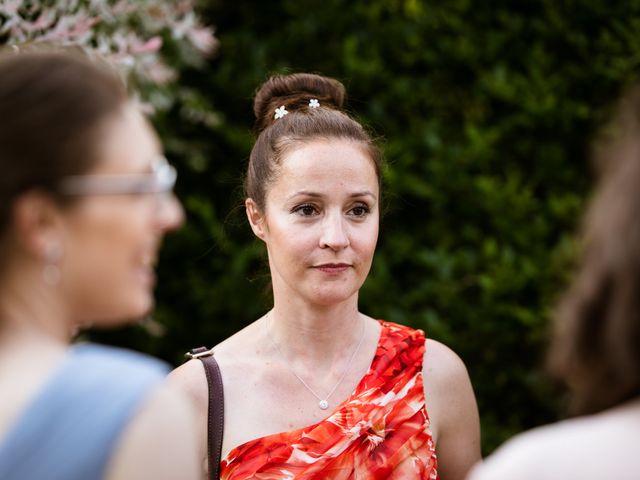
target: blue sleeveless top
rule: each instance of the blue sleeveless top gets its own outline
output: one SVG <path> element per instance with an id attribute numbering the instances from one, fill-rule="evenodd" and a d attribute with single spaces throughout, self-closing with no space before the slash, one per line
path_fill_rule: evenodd
<path id="1" fill-rule="evenodd" d="M 0 480 L 24 480 L 33 479 L 62 480 L 100 479 L 104 477 L 111 456 L 125 427 L 152 389 L 162 382 L 168 370 L 168 366 L 158 360 L 131 351 L 85 343 L 71 348 L 60 366 L 33 400 L 27 406 L 4 438 L 0 440 Z"/>

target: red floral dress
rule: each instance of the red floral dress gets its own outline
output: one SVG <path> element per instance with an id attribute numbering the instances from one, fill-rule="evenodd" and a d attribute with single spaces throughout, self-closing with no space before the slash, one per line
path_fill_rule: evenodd
<path id="1" fill-rule="evenodd" d="M 267 480 L 276 479 L 329 479 L 333 480 L 352 479 L 438 479 L 435 446 L 431 436 L 425 402 L 422 373 L 425 339 L 424 332 L 381 320 L 382 327 L 376 354 L 368 371 L 350 396 L 341 403 L 329 417 L 315 424 L 296 430 L 270 435 L 249 441 L 231 450 L 221 463 L 221 479 L 236 480 L 252 478 Z"/>

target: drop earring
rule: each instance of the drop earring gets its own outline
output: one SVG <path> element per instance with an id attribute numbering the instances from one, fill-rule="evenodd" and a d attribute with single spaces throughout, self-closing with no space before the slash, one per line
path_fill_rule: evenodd
<path id="1" fill-rule="evenodd" d="M 61 257 L 61 248 L 57 245 L 52 245 L 47 248 L 45 254 L 45 264 L 42 273 L 44 283 L 50 286 L 56 286 L 60 281 L 61 275 L 58 263 Z"/>

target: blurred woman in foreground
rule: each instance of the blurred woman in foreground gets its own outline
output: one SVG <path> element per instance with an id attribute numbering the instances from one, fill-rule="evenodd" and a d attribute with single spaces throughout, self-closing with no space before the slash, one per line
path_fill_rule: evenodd
<path id="1" fill-rule="evenodd" d="M 551 370 L 566 383 L 571 392 L 572 409 L 577 418 L 533 430 L 514 439 L 492 456 L 469 477 L 473 480 L 531 479 L 542 480 L 569 479 L 598 479 L 635 480 L 640 478 L 640 275 L 640 86 L 636 86 L 622 98 L 612 122 L 604 130 L 596 143 L 595 156 L 600 172 L 600 180 L 585 219 L 581 264 L 573 285 L 560 305 L 550 355 Z"/>
<path id="2" fill-rule="evenodd" d="M 153 307 L 154 264 L 163 234 L 181 224 L 183 212 L 171 192 L 176 172 L 165 162 L 156 134 L 127 95 L 124 85 L 113 71 L 70 52 L 34 51 L 0 55 L 0 399 L 0 476 L 3 480 L 35 478 L 60 479 L 149 479 L 196 478 L 197 462 L 192 413 L 184 397 L 162 383 L 167 369 L 162 362 L 128 351 L 88 344 L 70 347 L 72 332 L 83 324 L 110 327 L 147 315 Z"/>

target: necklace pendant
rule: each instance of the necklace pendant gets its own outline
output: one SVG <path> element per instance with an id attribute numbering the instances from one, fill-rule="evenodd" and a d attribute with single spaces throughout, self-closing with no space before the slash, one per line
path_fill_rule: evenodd
<path id="1" fill-rule="evenodd" d="M 318 404 L 319 408 L 323 410 L 325 410 L 328 408 L 329 404 L 327 400 L 320 400 Z"/>

